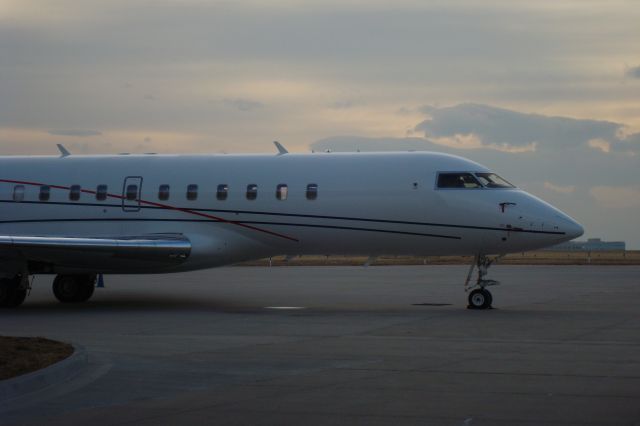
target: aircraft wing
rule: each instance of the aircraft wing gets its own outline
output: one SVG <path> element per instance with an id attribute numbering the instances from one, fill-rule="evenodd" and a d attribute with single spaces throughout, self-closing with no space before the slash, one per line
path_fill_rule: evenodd
<path id="1" fill-rule="evenodd" d="M 159 264 L 169 267 L 183 263 L 190 256 L 192 244 L 183 234 L 151 234 L 140 236 L 96 237 L 54 236 L 6 236 L 0 235 L 0 259 L 7 261 L 21 261 L 36 262 L 54 269 L 58 267 L 102 270 L 107 271 L 117 267 L 140 265 Z"/>

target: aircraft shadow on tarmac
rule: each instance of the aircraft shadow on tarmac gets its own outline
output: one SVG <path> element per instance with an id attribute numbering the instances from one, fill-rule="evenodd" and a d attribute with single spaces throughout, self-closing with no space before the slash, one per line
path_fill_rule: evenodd
<path id="1" fill-rule="evenodd" d="M 126 297 L 98 299 L 76 304 L 72 303 L 60 303 L 54 300 L 28 302 L 15 311 L 40 312 L 48 312 L 52 313 L 59 312 L 90 311 L 102 312 L 107 311 L 172 311 L 177 310 L 184 311 L 211 310 L 224 312 L 233 311 L 242 311 L 261 308 L 243 305 L 230 301 L 215 299 L 210 300 L 170 296 L 127 295 Z"/>
<path id="2" fill-rule="evenodd" d="M 82 312 L 167 311 L 215 311 L 223 313 L 254 313 L 277 312 L 291 314 L 304 312 L 308 313 L 321 311 L 326 312 L 394 312 L 411 310 L 411 308 L 439 309 L 459 309 L 454 304 L 441 301 L 421 301 L 411 304 L 387 305 L 381 306 L 376 304 L 370 305 L 365 303 L 359 304 L 338 305 L 330 304 L 324 305 L 320 302 L 311 306 L 306 306 L 300 309 L 295 309 L 286 307 L 270 306 L 270 302 L 259 303 L 251 300 L 211 299 L 170 295 L 127 294 L 102 298 L 96 298 L 83 303 L 60 303 L 55 300 L 40 300 L 28 301 L 14 312 L 54 314 L 59 313 Z"/>

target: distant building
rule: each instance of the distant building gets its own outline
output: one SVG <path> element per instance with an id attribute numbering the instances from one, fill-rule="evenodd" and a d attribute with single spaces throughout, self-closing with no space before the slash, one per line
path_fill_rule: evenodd
<path id="1" fill-rule="evenodd" d="M 624 251 L 626 248 L 626 243 L 622 241 L 611 242 L 603 241 L 599 238 L 591 238 L 586 241 L 579 241 L 575 240 L 563 243 L 544 249 L 547 251 Z"/>

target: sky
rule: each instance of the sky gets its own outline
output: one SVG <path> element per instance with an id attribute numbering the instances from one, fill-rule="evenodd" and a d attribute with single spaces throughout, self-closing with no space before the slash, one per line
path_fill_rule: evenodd
<path id="1" fill-rule="evenodd" d="M 270 141 L 279 140 L 293 153 L 314 150 L 431 150 L 454 153 L 485 164 L 520 187 L 556 205 L 586 226 L 585 236 L 627 241 L 629 248 L 640 248 L 640 1 L 601 1 L 349 0 L 298 1 L 290 0 L 207 1 L 199 0 L 83 0 L 0 0 L 0 155 L 57 154 L 55 143 L 62 143 L 73 153 L 159 152 L 164 153 L 276 152 Z"/>

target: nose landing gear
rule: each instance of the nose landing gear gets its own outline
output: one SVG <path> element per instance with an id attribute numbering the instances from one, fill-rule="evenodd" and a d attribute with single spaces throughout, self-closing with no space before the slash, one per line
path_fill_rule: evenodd
<path id="1" fill-rule="evenodd" d="M 468 309 L 486 309 L 491 308 L 492 302 L 492 295 L 485 287 L 499 284 L 498 281 L 484 278 L 487 273 L 490 266 L 494 262 L 501 256 L 497 256 L 493 258 L 478 254 L 475 258 L 469 270 L 464 287 L 466 292 L 473 290 L 469 293 L 468 300 Z M 470 284 L 473 271 L 477 265 L 478 271 L 478 275 L 475 283 Z"/>

